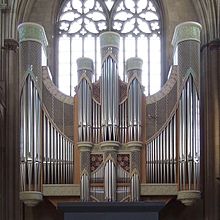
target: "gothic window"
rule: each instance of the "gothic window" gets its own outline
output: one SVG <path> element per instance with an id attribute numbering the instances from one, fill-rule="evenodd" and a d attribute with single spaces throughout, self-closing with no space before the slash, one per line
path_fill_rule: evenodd
<path id="1" fill-rule="evenodd" d="M 74 88 L 77 83 L 77 72 L 76 59 L 82 56 L 92 58 L 94 62 L 94 81 L 98 80 L 100 75 L 101 69 L 99 38 L 100 33 L 107 31 L 114 31 L 119 33 L 121 37 L 119 56 L 119 73 L 121 80 L 126 81 L 125 66 L 125 62 L 128 58 L 137 56 L 143 59 L 142 83 L 145 88 L 145 94 L 148 95 L 155 93 L 160 89 L 161 75 L 161 20 L 159 10 L 154 0 L 93 0 L 66 0 L 61 8 L 57 21 L 58 45 L 58 85 L 60 90 L 67 95 L 74 95 Z"/>

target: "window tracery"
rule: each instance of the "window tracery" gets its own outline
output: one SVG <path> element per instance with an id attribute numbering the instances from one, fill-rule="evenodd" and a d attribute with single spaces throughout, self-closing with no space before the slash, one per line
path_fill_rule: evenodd
<path id="1" fill-rule="evenodd" d="M 125 70 L 125 61 L 131 57 L 137 56 L 143 59 L 143 65 L 142 82 L 145 88 L 145 94 L 149 95 L 154 93 L 160 89 L 161 61 L 161 20 L 159 10 L 155 5 L 153 0 L 116 0 L 118 1 L 108 0 L 103 1 L 95 0 L 66 0 L 63 5 L 58 16 L 57 24 L 58 42 L 58 85 L 61 91 L 68 95 L 74 95 L 74 88 L 77 82 L 77 72 L 76 59 L 82 56 L 88 57 L 94 60 L 94 67 L 95 75 L 93 81 L 98 80 L 100 75 L 101 67 L 99 40 L 100 33 L 107 31 L 114 31 L 119 33 L 121 37 L 119 57 L 119 75 L 123 81 L 127 81 Z"/>

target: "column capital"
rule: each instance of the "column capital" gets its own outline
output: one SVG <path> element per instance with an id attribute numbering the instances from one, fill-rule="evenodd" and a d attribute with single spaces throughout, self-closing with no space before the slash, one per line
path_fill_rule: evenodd
<path id="1" fill-rule="evenodd" d="M 83 74 L 87 74 L 85 75 L 90 79 L 88 80 L 92 81 L 92 77 L 94 69 L 93 60 L 89 58 L 85 57 L 82 57 L 78 58 L 76 62 L 77 62 L 78 78 L 78 80 L 80 80 Z"/>
<path id="2" fill-rule="evenodd" d="M 202 29 L 202 27 L 199 23 L 191 21 L 187 21 L 189 22 L 183 22 L 176 26 L 173 37 L 172 42 L 173 47 L 174 45 L 174 49 L 180 42 L 192 40 L 196 41 L 201 42 L 200 39 L 200 33 Z"/>
<path id="3" fill-rule="evenodd" d="M 135 73 L 136 75 L 139 79 L 141 82 L 141 76 L 142 70 L 143 60 L 141 58 L 137 57 L 133 57 L 129 58 L 126 62 L 126 70 L 129 81 Z"/>
<path id="4" fill-rule="evenodd" d="M 36 23 L 30 22 L 24 22 L 18 26 L 19 38 L 19 43 L 26 41 L 34 41 L 40 43 L 43 47 L 45 50 L 48 44 L 48 43 L 45 32 L 43 26 L 40 25 Z"/>
<path id="5" fill-rule="evenodd" d="M 89 151 L 90 152 L 93 146 L 91 142 L 78 142 L 77 145 L 78 149 L 79 147 L 80 152 L 88 152 Z"/>
<path id="6" fill-rule="evenodd" d="M 100 44 L 101 48 L 110 47 L 114 47 L 119 48 L 120 40 L 120 35 L 118 33 L 109 31 L 110 32 L 105 32 L 101 34 L 100 35 Z"/>
<path id="7" fill-rule="evenodd" d="M 127 143 L 127 148 L 131 151 L 140 151 L 143 146 L 143 143 L 139 141 L 131 141 Z"/>
<path id="8" fill-rule="evenodd" d="M 17 51 L 19 45 L 17 41 L 14 39 L 12 39 L 8 38 L 10 39 L 5 39 L 4 42 L 4 49 L 9 50 L 11 50 L 15 52 Z"/>
<path id="9" fill-rule="evenodd" d="M 42 192 L 34 191 L 22 191 L 24 192 L 20 192 L 20 200 L 24 202 L 24 204 L 30 207 L 34 207 L 35 206 L 40 202 L 43 200 L 43 196 Z"/>
<path id="10" fill-rule="evenodd" d="M 116 141 L 105 141 L 100 143 L 101 149 L 105 152 L 113 152 L 117 151 L 120 145 L 120 143 Z"/>

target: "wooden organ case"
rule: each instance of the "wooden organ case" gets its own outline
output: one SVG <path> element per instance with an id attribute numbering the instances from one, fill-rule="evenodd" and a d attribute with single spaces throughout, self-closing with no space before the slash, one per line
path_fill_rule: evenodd
<path id="1" fill-rule="evenodd" d="M 102 60 L 102 73 L 99 81 L 92 85 L 93 61 L 87 58 L 81 58 L 77 60 L 79 84 L 77 88 L 78 106 L 78 133 L 79 141 L 77 145 L 80 150 L 81 168 L 80 178 L 81 186 L 81 201 L 139 201 L 140 194 L 141 164 L 140 154 L 143 152 L 142 145 L 143 147 L 142 126 L 142 109 L 145 105 L 143 97 L 143 89 L 141 83 L 141 74 L 142 60 L 138 58 L 131 58 L 127 61 L 128 83 L 123 82 L 119 79 L 118 70 L 118 54 L 120 38 L 118 34 L 111 32 L 106 32 L 100 36 Z M 145 164 L 141 166 L 145 168 Z"/>
<path id="2" fill-rule="evenodd" d="M 123 202 L 132 202 L 133 207 L 127 203 L 133 211 L 141 211 L 158 212 L 168 201 L 176 196 L 184 204 L 190 207 L 200 196 L 200 137 L 199 88 L 200 58 L 199 54 L 200 42 L 200 24 L 193 22 L 186 22 L 177 26 L 173 37 L 174 55 L 174 64 L 171 68 L 168 81 L 159 92 L 151 96 L 146 97 L 141 83 L 142 67 L 142 60 L 137 57 L 131 58 L 126 61 L 127 82 L 120 80 L 118 72 L 118 57 L 120 37 L 116 32 L 105 32 L 100 35 L 101 53 L 101 75 L 99 81 L 93 82 L 93 60 L 84 57 L 77 59 L 78 73 L 78 83 L 75 97 L 68 97 L 60 93 L 50 80 L 48 68 L 41 66 L 42 48 L 46 49 L 47 43 L 44 31 L 40 25 L 33 23 L 23 23 L 18 27 L 20 42 L 20 115 L 21 119 L 20 142 L 20 153 L 21 187 L 20 198 L 26 205 L 33 206 L 46 197 L 66 212 L 72 212 L 70 207 L 60 203 L 66 201 L 81 201 L 90 210 L 94 206 L 101 212 L 106 212 L 101 205 L 93 205 L 99 202 L 114 212 L 125 211 Z M 155 199 L 161 201 L 152 207 L 141 202 Z M 62 111 L 56 118 L 55 106 L 62 106 Z M 81 203 L 75 203 L 80 213 L 83 209 Z M 156 216 L 148 219 L 158 219 L 158 213 Z M 71 219 L 68 214 L 64 219 Z"/>

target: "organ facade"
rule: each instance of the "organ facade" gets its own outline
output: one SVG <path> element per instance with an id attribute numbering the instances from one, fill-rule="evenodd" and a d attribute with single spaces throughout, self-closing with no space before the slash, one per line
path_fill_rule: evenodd
<path id="1" fill-rule="evenodd" d="M 174 63 L 170 70 L 170 76 L 166 83 L 158 93 L 145 97 L 142 82 L 142 60 L 137 57 L 129 58 L 126 62 L 127 81 L 122 81 L 119 76 L 118 55 L 120 48 L 120 35 L 114 32 L 105 32 L 100 35 L 101 61 L 101 77 L 94 82 L 94 75 L 93 61 L 83 56 L 77 60 L 78 73 L 78 83 L 75 97 L 69 97 L 59 92 L 53 83 L 47 67 L 42 68 L 41 59 L 47 45 L 46 37 L 42 26 L 34 23 L 23 23 L 18 27 L 20 43 L 20 119 L 20 164 L 21 186 L 20 199 L 29 206 L 33 206 L 46 197 L 54 203 L 69 201 L 94 202 L 137 202 L 156 199 L 169 201 L 175 197 L 188 206 L 200 198 L 200 108 L 200 87 L 199 83 L 200 65 L 200 36 L 201 26 L 194 22 L 186 22 L 177 26 L 173 37 L 174 57 Z"/>

